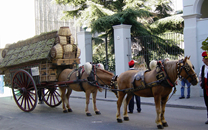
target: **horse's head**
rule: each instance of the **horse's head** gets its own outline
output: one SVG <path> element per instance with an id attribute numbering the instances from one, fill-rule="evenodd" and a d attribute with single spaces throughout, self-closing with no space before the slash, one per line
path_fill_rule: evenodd
<path id="1" fill-rule="evenodd" d="M 92 83 L 96 84 L 100 86 L 104 86 L 105 85 L 110 87 L 111 88 L 116 88 L 116 86 L 117 76 L 114 76 L 114 74 L 108 71 L 104 70 L 104 68 L 103 64 L 100 63 L 96 64 L 91 64 L 88 62 L 86 63 L 85 63 L 84 67 L 85 71 L 89 76 L 90 77 L 91 75 L 91 79 L 93 79 Z M 99 90 L 100 91 L 102 91 L 100 87 Z"/>
<path id="2" fill-rule="evenodd" d="M 184 59 L 180 60 L 179 61 L 177 64 L 177 72 L 179 76 L 183 77 L 189 81 L 192 85 L 196 85 L 199 81 L 197 76 L 194 70 L 194 67 L 189 59 L 191 58 L 189 57 L 185 57 Z"/>

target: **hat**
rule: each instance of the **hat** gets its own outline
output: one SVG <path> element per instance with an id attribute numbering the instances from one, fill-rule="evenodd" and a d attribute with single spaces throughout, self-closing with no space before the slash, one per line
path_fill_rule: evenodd
<path id="1" fill-rule="evenodd" d="M 207 56 L 207 52 L 205 51 L 201 54 L 203 55 L 201 56 L 206 58 Z"/>
<path id="2" fill-rule="evenodd" d="M 128 62 L 129 66 L 130 67 L 134 66 L 134 60 L 132 60 Z"/>

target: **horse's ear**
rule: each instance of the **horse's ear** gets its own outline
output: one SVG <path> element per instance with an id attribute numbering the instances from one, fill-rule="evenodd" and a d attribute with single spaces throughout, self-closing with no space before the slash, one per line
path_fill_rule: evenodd
<path id="1" fill-rule="evenodd" d="M 187 56 L 186 56 L 183 61 L 184 64 L 188 58 Z"/>
<path id="2" fill-rule="evenodd" d="M 116 75 L 114 81 L 117 81 L 118 75 Z"/>
<path id="3" fill-rule="evenodd" d="M 187 58 L 190 59 L 190 56 Z"/>

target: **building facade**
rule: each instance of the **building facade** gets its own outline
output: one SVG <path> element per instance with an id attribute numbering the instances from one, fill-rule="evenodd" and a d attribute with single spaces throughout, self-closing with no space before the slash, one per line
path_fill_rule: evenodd
<path id="1" fill-rule="evenodd" d="M 195 67 L 195 70 L 197 74 L 199 74 L 200 68 L 202 65 L 203 64 L 201 54 L 204 51 L 201 49 L 202 43 L 208 36 L 208 14 L 208 10 L 207 5 L 208 7 L 208 1 L 206 0 L 183 0 L 183 8 L 184 28 L 184 34 L 185 52 L 185 56 L 191 56 L 191 61 Z M 193 89 L 194 93 L 191 93 L 197 96 L 199 93 L 202 97 L 202 92 L 198 84 L 196 87 L 194 85 Z"/>

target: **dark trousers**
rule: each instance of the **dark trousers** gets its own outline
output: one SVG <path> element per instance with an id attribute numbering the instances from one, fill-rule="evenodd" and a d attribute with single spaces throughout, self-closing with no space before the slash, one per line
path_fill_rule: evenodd
<path id="1" fill-rule="evenodd" d="M 140 97 L 141 96 L 133 95 L 132 99 L 130 100 L 129 104 L 128 108 L 129 106 L 129 112 L 133 112 L 134 108 L 134 96 L 136 100 L 137 111 L 140 112 L 141 110 Z"/>
<path id="2" fill-rule="evenodd" d="M 203 89 L 204 96 L 204 100 L 207 110 L 207 120 L 208 118 L 208 96 L 206 95 L 206 91 L 207 90 Z"/>

